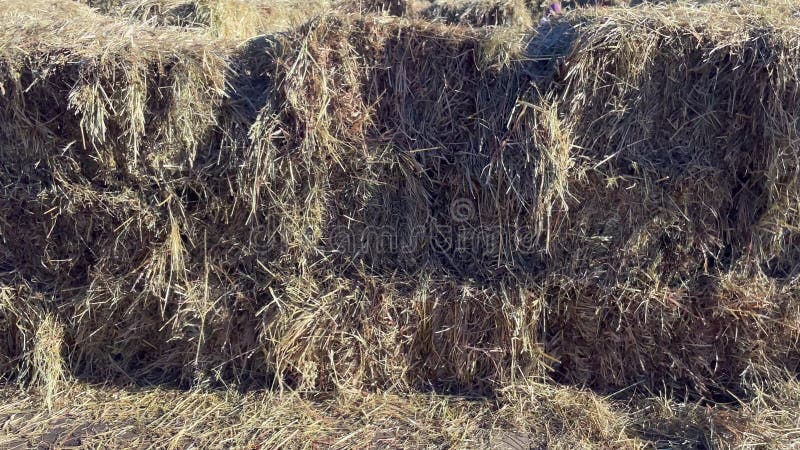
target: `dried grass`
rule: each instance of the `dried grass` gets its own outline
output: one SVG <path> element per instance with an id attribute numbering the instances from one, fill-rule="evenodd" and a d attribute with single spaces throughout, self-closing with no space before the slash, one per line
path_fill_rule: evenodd
<path id="1" fill-rule="evenodd" d="M 413 15 L 416 8 L 416 2 L 412 0 L 346 0 L 341 0 L 335 3 L 338 8 L 345 11 L 367 13 L 381 13 L 396 16 L 400 16 Z"/>
<path id="2" fill-rule="evenodd" d="M 566 449 L 570 448 L 625 449 L 652 448 L 794 448 L 800 439 L 800 425 L 796 411 L 800 389 L 794 381 L 762 393 L 747 403 L 707 405 L 656 397 L 614 402 L 587 391 L 544 385 L 508 388 L 503 396 L 493 400 L 431 394 L 340 392 L 334 395 L 305 396 L 296 394 L 177 391 L 159 388 L 128 390 L 113 387 L 76 384 L 65 388 L 49 410 L 44 404 L 43 393 L 6 388 L 0 389 L 2 428 L 0 432 L 0 445 L 5 448 L 28 447 L 134 447 L 181 448 L 189 446 L 208 448 L 253 447 L 280 448 L 373 448 L 385 446 L 400 448 L 485 448 L 500 449 L 533 448 Z"/>
<path id="3" fill-rule="evenodd" d="M 90 448 L 104 447 L 211 448 L 317 448 L 373 448 L 387 446 L 394 448 L 512 448 L 544 445 L 555 449 L 570 448 L 576 444 L 586 448 L 629 449 L 642 447 L 641 442 L 624 434 L 626 419 L 600 398 L 588 392 L 540 386 L 533 395 L 508 404 L 478 399 L 422 394 L 413 395 L 345 393 L 329 396 L 308 397 L 297 395 L 180 392 L 152 388 L 135 391 L 96 386 L 74 386 L 59 399 L 51 412 L 41 407 L 35 394 L 3 390 L 0 413 L 5 425 L 0 432 L 0 444 L 5 448 L 32 446 L 58 447 L 79 446 Z"/>
<path id="4" fill-rule="evenodd" d="M 112 1 L 89 1 L 88 3 L 104 13 L 157 25 L 182 27 L 204 31 L 215 37 L 239 41 L 263 34 L 269 34 L 284 31 L 297 26 L 322 13 L 333 6 L 328 0 L 138 0 L 114 0 Z"/>
<path id="5" fill-rule="evenodd" d="M 36 371 L 33 378 L 35 384 L 39 384 L 45 393 L 44 398 L 48 409 L 52 409 L 55 401 L 55 396 L 66 380 L 62 350 L 64 335 L 63 326 L 51 315 L 47 315 L 37 324 L 32 360 Z"/>
<path id="6" fill-rule="evenodd" d="M 767 390 L 759 390 L 750 401 L 718 405 L 712 405 L 693 402 L 680 402 L 666 396 L 649 398 L 638 403 L 631 409 L 629 419 L 633 425 L 629 432 L 651 442 L 653 447 L 662 448 L 704 445 L 711 448 L 726 448 L 747 449 L 751 448 L 782 449 L 796 448 L 800 440 L 800 417 L 796 411 L 800 395 L 800 387 L 796 380 L 773 385 Z"/>
<path id="7" fill-rule="evenodd" d="M 422 10 L 421 14 L 428 19 L 453 24 L 476 26 L 511 26 L 526 29 L 531 27 L 535 18 L 541 14 L 539 5 L 529 0 L 434 0 L 429 6 Z"/>
<path id="8" fill-rule="evenodd" d="M 797 276 L 800 272 L 798 147 L 800 34 L 790 4 L 744 7 L 689 6 L 582 9 L 526 33 L 515 27 L 472 28 L 390 16 L 334 13 L 280 35 L 263 36 L 239 45 L 201 33 L 106 17 L 72 1 L 28 0 L 0 4 L 0 144 L 0 369 L 5 380 L 37 383 L 54 409 L 30 426 L 59 415 L 56 392 L 71 378 L 128 385 L 147 384 L 245 391 L 265 387 L 290 395 L 317 395 L 361 391 L 417 395 L 422 390 L 498 399 L 527 421 L 525 402 L 555 381 L 610 392 L 640 387 L 658 395 L 711 404 L 741 399 L 738 409 L 721 407 L 717 421 L 750 407 L 764 415 L 730 432 L 744 444 L 758 440 L 740 430 L 752 426 L 757 436 L 774 436 L 787 422 L 792 394 L 768 409 L 760 405 L 797 376 L 800 360 Z M 568 441 L 600 446 L 629 444 L 611 410 L 579 415 L 595 401 L 567 400 L 559 417 L 580 419 L 553 432 Z M 465 446 L 475 423 L 457 421 L 461 439 L 438 430 L 430 442 Z M 183 394 L 187 408 L 216 394 Z M 317 439 L 287 425 L 288 439 Z M 188 425 L 176 439 L 204 440 Z M 269 437 L 240 436 L 234 443 L 269 442 Z M 313 406 L 291 424 L 313 418 Z"/>

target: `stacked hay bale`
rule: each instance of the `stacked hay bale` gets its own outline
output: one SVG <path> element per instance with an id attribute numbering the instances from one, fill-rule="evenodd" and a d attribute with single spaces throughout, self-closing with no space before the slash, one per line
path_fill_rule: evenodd
<path id="1" fill-rule="evenodd" d="M 797 203 L 798 34 L 791 18 L 769 17 L 759 10 L 648 9 L 583 12 L 525 37 L 506 30 L 474 29 L 380 16 L 325 16 L 285 35 L 253 40 L 237 50 L 198 34 L 114 22 L 77 5 L 34 0 L 0 9 L 8 30 L 2 33 L 0 126 L 1 248 L 2 285 L 47 297 L 63 329 L 66 366 L 81 377 L 189 384 L 273 385 L 304 390 L 359 388 L 428 388 L 489 393 L 506 386 L 551 379 L 609 389 L 640 383 L 652 388 L 670 386 L 698 393 L 743 392 L 765 381 L 795 373 L 800 363 L 796 225 L 800 214 Z M 88 22 L 97 32 L 90 42 L 83 32 Z M 11 296 L 0 318 L 20 303 Z M 82 17 L 80 28 L 63 17 Z"/>
<path id="2" fill-rule="evenodd" d="M 565 88 L 557 93 L 560 112 L 573 126 L 578 162 L 569 189 L 574 202 L 558 233 L 549 276 L 551 353 L 561 361 L 561 372 L 566 380 L 616 386 L 619 380 L 659 382 L 660 370 L 670 370 L 669 378 L 683 384 L 716 388 L 752 384 L 797 371 L 798 293 L 794 279 L 799 261 L 792 229 L 798 213 L 793 194 L 797 188 L 797 94 L 795 63 L 796 22 L 770 14 L 768 9 L 749 10 L 751 21 L 742 21 L 740 9 L 711 7 L 708 13 L 691 6 L 668 9 L 649 9 L 645 15 L 632 10 L 614 11 L 614 21 L 584 28 L 575 51 L 566 62 Z"/>
<path id="3" fill-rule="evenodd" d="M 213 140 L 226 77 L 226 50 L 200 37 L 178 32 L 160 31 L 118 23 L 73 2 L 30 2 L 3 4 L 2 15 L 7 26 L 2 33 L 2 100 L 0 104 L 2 147 L 2 247 L 3 284 L 17 292 L 2 313 L 9 318 L 22 315 L 30 298 L 47 298 L 46 311 L 59 311 L 69 351 L 65 352 L 92 368 L 96 358 L 107 368 L 115 354 L 109 347 L 126 348 L 126 340 L 101 331 L 106 326 L 115 331 L 125 322 L 131 325 L 119 333 L 129 337 L 143 353 L 125 356 L 147 360 L 144 340 L 162 335 L 163 323 L 147 321 L 160 308 L 152 309 L 154 295 L 166 300 L 177 275 L 180 256 L 174 232 L 181 209 L 173 201 L 181 182 Z M 96 353 L 92 342 L 103 340 L 103 353 Z M 140 288 L 125 287 L 126 279 Z M 30 337 L 30 332 L 23 329 L 17 333 Z M 88 25 L 97 33 L 84 33 Z"/>
<path id="4" fill-rule="evenodd" d="M 33 355 L 33 363 L 36 370 L 34 380 L 41 388 L 48 410 L 53 408 L 56 395 L 63 386 L 66 379 L 62 350 L 64 334 L 62 326 L 53 315 L 46 315 L 37 325 Z"/>
<path id="5" fill-rule="evenodd" d="M 783 238 L 796 208 L 775 195 L 794 189 L 794 172 L 768 174 L 780 167 L 793 167 L 794 130 L 788 125 L 773 133 L 781 142 L 763 140 L 759 125 L 775 131 L 778 124 L 793 124 L 795 95 L 792 69 L 794 33 L 788 32 L 769 38 L 751 38 L 735 9 L 721 23 L 687 8 L 669 13 L 614 11 L 615 26 L 600 22 L 577 33 L 559 23 L 532 40 L 531 50 L 546 50 L 550 32 L 565 40 L 580 35 L 555 82 L 525 93 L 522 73 L 539 82 L 538 64 L 527 64 L 495 71 L 479 69 L 487 36 L 463 35 L 452 48 L 427 42 L 433 54 L 417 47 L 410 31 L 397 33 L 402 44 L 387 40 L 374 66 L 390 68 L 361 81 L 358 68 L 343 72 L 342 86 L 317 84 L 314 68 L 327 66 L 312 53 L 313 63 L 290 59 L 308 75 L 294 91 L 313 94 L 289 99 L 296 116 L 276 123 L 307 124 L 303 129 L 279 130 L 280 135 L 304 137 L 287 148 L 309 149 L 277 179 L 288 179 L 289 173 L 309 173 L 309 180 L 281 191 L 319 201 L 316 217 L 306 209 L 277 216 L 296 217 L 291 224 L 326 224 L 325 193 L 332 193 L 337 205 L 359 191 L 371 193 L 375 207 L 347 206 L 340 215 L 350 222 L 338 226 L 364 236 L 365 229 L 394 230 L 398 242 L 411 242 L 411 252 L 391 253 L 373 246 L 355 252 L 361 265 L 388 271 L 424 269 L 447 278 L 500 280 L 504 272 L 545 290 L 524 299 L 522 304 L 545 303 L 543 317 L 534 312 L 524 328 L 527 341 L 543 343 L 557 362 L 555 374 L 562 380 L 613 388 L 640 382 L 717 392 L 753 384 L 797 370 L 798 309 L 791 275 L 797 263 L 791 239 Z M 349 173 L 358 173 L 352 184 L 327 184 L 337 172 L 322 174 L 325 141 L 336 142 L 337 151 L 353 150 L 333 157 Z M 772 109 L 760 108 L 764 95 L 738 93 L 744 77 L 774 73 Z M 402 167 L 402 161 L 412 161 L 399 180 L 371 190 L 364 180 L 379 186 L 399 175 L 363 173 L 357 164 L 364 156 Z M 305 236 L 284 233 L 303 258 L 317 250 L 317 243 L 302 249 Z M 368 154 L 375 140 L 394 149 L 398 161 Z M 356 51 L 332 40 L 322 57 L 348 61 L 340 51 Z M 435 248 L 439 230 L 462 241 L 442 252 Z M 514 310 L 501 302 L 472 299 L 471 304 L 485 305 L 481 312 Z M 352 123 L 377 125 L 379 134 L 364 138 L 364 127 L 340 127 Z M 473 381 L 505 379 L 492 371 L 470 374 Z M 752 174 L 774 180 L 771 187 L 752 185 Z M 436 67 L 418 64 L 434 55 L 448 55 Z M 320 226 L 310 236 L 315 243 L 332 234 Z M 523 236 L 534 245 L 520 249 L 521 243 L 497 238 Z M 698 111 L 714 120 L 698 123 L 687 112 Z M 356 186 L 354 194 L 337 194 L 334 186 Z M 349 100 L 365 93 L 358 85 L 371 87 L 363 104 Z M 431 225 L 421 234 L 409 230 L 422 222 Z M 664 92 L 678 93 L 672 103 L 661 101 Z M 759 147 L 761 161 L 753 162 L 750 149 Z M 767 267 L 781 259 L 779 277 Z M 703 35 L 681 33 L 681 29 L 703 29 Z M 510 362 L 523 355 L 512 351 L 505 354 Z M 412 63 L 401 56 L 407 54 L 419 55 Z M 674 123 L 672 132 L 664 134 L 665 123 Z M 772 219 L 763 211 L 782 211 Z M 324 31 L 310 39 L 334 36 Z M 486 355 L 486 367 L 498 367 Z M 537 365 L 526 376 L 542 373 Z M 736 124 L 747 116 L 748 127 Z"/>

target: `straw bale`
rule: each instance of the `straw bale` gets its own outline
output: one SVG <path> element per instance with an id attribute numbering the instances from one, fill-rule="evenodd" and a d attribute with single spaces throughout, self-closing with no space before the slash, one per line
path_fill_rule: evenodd
<path id="1" fill-rule="evenodd" d="M 85 379 L 198 386 L 274 387 L 304 391 L 429 388 L 489 395 L 517 382 L 553 380 L 612 391 L 636 384 L 721 399 L 750 395 L 760 386 L 796 375 L 800 363 L 798 277 L 798 52 L 797 19 L 768 8 L 657 7 L 589 9 L 574 12 L 526 34 L 512 28 L 469 28 L 385 15 L 330 13 L 288 33 L 256 38 L 237 48 L 203 34 L 117 21 L 72 2 L 31 1 L 0 6 L 0 17 L 11 26 L 0 32 L 0 159 L 1 281 L 5 287 L 0 326 L 11 330 L 0 359 L 9 377 L 20 376 L 16 359 L 42 319 L 15 326 L 15 317 L 30 316 L 22 299 L 31 296 L 50 302 L 32 310 L 63 327 L 65 369 Z"/>

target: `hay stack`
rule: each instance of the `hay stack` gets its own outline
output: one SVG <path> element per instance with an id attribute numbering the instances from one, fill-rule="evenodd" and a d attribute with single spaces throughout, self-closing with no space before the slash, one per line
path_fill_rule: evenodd
<path id="1" fill-rule="evenodd" d="M 3 285 L 49 297 L 63 327 L 67 368 L 83 377 L 183 384 L 268 385 L 305 390 L 360 388 L 422 388 L 489 393 L 517 383 L 551 379 L 612 389 L 639 383 L 654 389 L 666 386 L 695 393 L 747 393 L 761 383 L 796 373 L 800 360 L 798 291 L 798 139 L 797 28 L 790 18 L 769 16 L 765 10 L 611 9 L 572 15 L 527 38 L 510 30 L 473 29 L 381 16 L 328 15 L 285 35 L 253 40 L 236 52 L 202 35 L 114 22 L 78 6 L 34 0 L 0 9 L 9 31 L 2 32 L 0 127 L 0 227 L 7 244 L 0 249 Z M 80 28 L 55 13 L 59 7 L 82 19 Z M 99 31 L 89 42 L 82 31 L 88 26 Z"/>
<path id="2" fill-rule="evenodd" d="M 117 23 L 73 2 L 4 3 L 0 12 L 7 26 L 2 31 L 3 46 L 0 69 L 3 96 L 0 105 L 2 148 L 2 234 L 4 242 L 0 254 L 5 274 L 2 282 L 13 289 L 52 299 L 47 310 L 61 309 L 67 342 L 82 349 L 82 337 L 75 320 L 103 323 L 111 318 L 91 308 L 82 319 L 70 315 L 89 285 L 103 285 L 103 276 L 136 276 L 128 265 L 149 261 L 153 244 L 170 236 L 170 228 L 159 229 L 159 220 L 181 213 L 171 204 L 175 179 L 195 165 L 200 150 L 209 147 L 226 77 L 225 50 L 217 49 L 199 37 Z M 148 273 L 148 282 L 168 281 L 178 269 L 156 264 Z M 11 318 L 26 310 L 27 295 L 15 295 L 2 313 Z M 167 264 L 179 261 L 178 248 L 164 245 L 155 259 Z M 101 259 L 118 269 L 97 271 Z M 14 233 L 28 228 L 26 239 L 13 239 Z M 146 307 L 132 320 L 147 320 Z M 165 201 L 166 210 L 149 207 Z M 94 355 L 108 364 L 108 355 Z M 31 337 L 30 333 L 22 328 L 18 333 Z M 86 26 L 97 32 L 86 35 Z M 149 197 L 157 192 L 161 200 Z"/>
<path id="3" fill-rule="evenodd" d="M 794 175 L 771 175 L 781 187 L 754 189 L 746 177 L 797 164 L 777 162 L 791 154 L 794 130 L 784 126 L 779 142 L 762 142 L 756 123 L 770 129 L 793 122 L 794 86 L 777 80 L 795 79 L 789 65 L 773 61 L 793 61 L 793 33 L 779 35 L 788 41 L 751 40 L 737 11 L 720 24 L 687 8 L 670 13 L 613 11 L 614 27 L 597 17 L 595 27 L 585 27 L 555 84 L 539 84 L 545 95 L 523 90 L 525 75 L 540 81 L 539 65 L 520 65 L 495 72 L 478 68 L 490 37 L 410 28 L 387 34 L 393 39 L 363 38 L 372 48 L 350 47 L 364 33 L 383 31 L 360 23 L 346 39 L 320 25 L 310 37 L 313 53 L 287 64 L 306 76 L 283 81 L 287 105 L 280 119 L 270 133 L 302 138 L 268 150 L 279 164 L 259 163 L 276 171 L 277 191 L 264 193 L 273 208 L 282 204 L 277 232 L 300 261 L 308 261 L 330 234 L 323 225 L 347 217 L 337 228 L 362 236 L 367 229 L 392 230 L 412 251 L 392 254 L 370 243 L 342 264 L 366 265 L 374 271 L 425 269 L 446 276 L 496 280 L 503 271 L 544 286 L 545 321 L 538 315 L 525 327 L 540 333 L 560 379 L 612 388 L 640 382 L 717 390 L 736 388 L 793 370 L 798 361 L 796 292 L 787 269 L 777 278 L 762 266 L 777 251 L 788 268 L 798 264 L 791 245 L 774 242 L 756 252 L 755 248 L 786 232 L 784 216 L 771 219 L 773 229 L 754 228 L 759 211 L 796 211 L 791 204 L 774 209 L 757 204 L 786 204 L 774 195 L 793 189 Z M 744 76 L 783 71 L 772 83 L 775 107 L 763 116 L 751 116 L 763 97 L 738 93 Z M 372 67 L 388 67 L 365 75 L 358 66 L 337 65 L 340 77 L 320 85 L 327 62 L 355 60 L 345 52 L 357 52 Z M 532 41 L 531 51 L 548 49 L 549 31 L 565 39 L 578 35 L 559 23 Z M 455 377 L 460 387 L 481 379 L 500 380 L 499 370 Z M 436 248 L 439 229 L 461 240 L 442 255 Z M 716 119 L 696 126 L 687 111 L 705 111 Z M 512 311 L 498 303 L 472 299 L 489 310 Z M 282 187 L 291 174 L 308 173 L 301 183 Z M 765 147 L 759 163 L 751 162 L 751 148 Z M 528 252 L 508 237 L 527 237 Z M 462 201 L 467 209 L 463 218 L 451 208 Z M 662 102 L 663 92 L 677 93 L 672 104 Z M 369 203 L 344 204 L 362 193 Z M 330 157 L 343 171 L 324 169 Z M 409 231 L 423 222 L 429 225 L 422 234 Z M 702 28 L 701 38 L 679 30 Z M 423 38 L 427 32 L 437 34 L 436 45 Z M 674 123 L 671 133 L 663 133 L 664 123 Z M 346 233 L 332 240 L 338 242 L 353 238 Z M 749 128 L 736 123 L 750 116 Z M 505 352 L 510 362 L 522 354 Z M 330 210 L 330 198 L 342 213 Z M 475 364 L 459 359 L 455 366 Z"/>
<path id="4" fill-rule="evenodd" d="M 554 339 L 550 352 L 560 360 L 567 379 L 595 383 L 621 378 L 654 381 L 654 367 L 670 368 L 671 375 L 692 385 L 731 386 L 780 375 L 797 369 L 798 294 L 794 280 L 799 261 L 791 229 L 798 216 L 793 193 L 797 187 L 797 92 L 795 66 L 796 24 L 757 8 L 749 22 L 738 9 L 681 7 L 676 9 L 616 10 L 612 22 L 601 22 L 582 31 L 575 52 L 566 60 L 567 71 L 559 95 L 560 112 L 580 134 L 575 134 L 576 157 L 587 165 L 577 165 L 569 189 L 575 205 L 564 219 L 551 264 L 557 268 L 549 319 Z"/>

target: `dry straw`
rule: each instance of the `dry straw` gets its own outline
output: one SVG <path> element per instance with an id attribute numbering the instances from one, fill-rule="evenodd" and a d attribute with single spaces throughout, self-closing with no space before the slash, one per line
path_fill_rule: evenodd
<path id="1" fill-rule="evenodd" d="M 530 0 L 472 0 L 468 1 L 456 0 L 436 0 L 422 10 L 422 15 L 430 20 L 441 21 L 452 24 L 458 24 L 474 26 L 514 26 L 522 28 L 530 28 L 535 20 L 540 16 L 540 9 L 538 4 Z"/>
<path id="2" fill-rule="evenodd" d="M 33 353 L 33 364 L 36 371 L 34 378 L 35 383 L 39 384 L 44 392 L 45 402 L 49 410 L 53 408 L 56 395 L 63 386 L 66 376 L 64 372 L 62 350 L 64 335 L 63 328 L 52 315 L 47 315 L 37 325 Z"/>
<path id="3" fill-rule="evenodd" d="M 287 33 L 262 36 L 240 44 L 182 28 L 109 18 L 75 2 L 33 0 L 0 4 L 0 174 L 0 363 L 6 379 L 63 379 L 59 368 L 83 380 L 236 388 L 268 387 L 304 393 L 394 390 L 497 395 L 555 381 L 612 392 L 642 389 L 716 401 L 759 397 L 797 374 L 800 361 L 797 275 L 800 268 L 798 29 L 792 4 L 774 3 L 768 7 L 670 6 L 580 10 L 532 30 L 451 26 L 415 18 L 338 12 L 320 17 Z M 51 361 L 60 348 L 62 365 Z"/>
<path id="4" fill-rule="evenodd" d="M 35 8 L 5 8 L 8 23 L 4 67 L 5 236 L 26 235 L 5 245 L 4 259 L 16 268 L 10 284 L 54 296 L 68 343 L 66 357 L 74 371 L 139 379 L 273 384 L 298 388 L 440 384 L 446 388 L 490 390 L 521 377 L 551 377 L 603 387 L 666 383 L 699 391 L 735 391 L 792 370 L 797 359 L 793 223 L 795 219 L 794 34 L 786 25 L 764 35 L 773 18 L 734 11 L 718 21 L 687 7 L 588 12 L 543 28 L 529 39 L 505 31 L 469 30 L 385 17 L 329 16 L 282 37 L 259 39 L 235 53 L 199 35 L 112 22 L 73 4 L 41 6 L 62 14 L 34 14 Z M 101 35 L 88 35 L 65 16 L 91 19 Z M 376 230 L 393 237 L 395 244 L 364 238 Z M 465 201 L 467 217 L 454 217 L 452 205 Z"/>
<path id="5" fill-rule="evenodd" d="M 261 34 L 285 31 L 306 21 L 331 6 L 329 0 L 88 0 L 83 1 L 101 12 L 115 16 L 158 25 L 191 28 L 204 31 L 216 37 L 235 40 L 245 39 Z"/>

